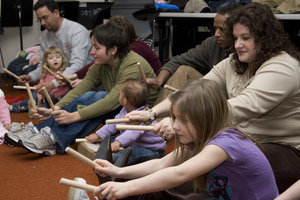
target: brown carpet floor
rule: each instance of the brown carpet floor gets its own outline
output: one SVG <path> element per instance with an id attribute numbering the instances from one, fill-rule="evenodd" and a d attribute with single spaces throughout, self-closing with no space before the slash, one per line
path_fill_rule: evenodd
<path id="1" fill-rule="evenodd" d="M 24 149 L 16 147 L 10 147 L 5 144 L 0 145 L 0 167 L 1 171 L 0 178 L 0 199 L 9 200 L 25 199 L 26 200 L 67 200 L 69 187 L 59 184 L 61 178 L 73 179 L 76 177 L 84 178 L 88 184 L 94 185 L 98 185 L 98 180 L 92 168 L 72 156 L 67 154 L 51 156 L 45 156 L 29 152 Z M 12 83 L 8 82 L 8 86 L 5 86 L 5 84 L 1 83 L 1 88 L 6 95 L 17 96 L 22 95 L 27 96 L 26 90 L 13 89 Z M 27 123 L 32 120 L 34 124 L 38 124 L 36 120 L 28 118 L 28 113 L 11 113 L 12 122 L 22 122 Z M 166 153 L 170 152 L 173 148 L 174 143 L 173 140 L 169 142 L 166 151 Z M 92 193 L 88 192 L 91 199 L 93 199 Z"/>

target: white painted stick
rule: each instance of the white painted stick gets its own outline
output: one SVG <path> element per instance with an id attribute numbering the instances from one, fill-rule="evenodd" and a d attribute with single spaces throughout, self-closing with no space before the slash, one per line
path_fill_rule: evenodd
<path id="1" fill-rule="evenodd" d="M 137 63 L 137 64 L 140 71 L 142 77 L 145 82 L 146 82 L 146 77 L 144 72 L 141 66 L 140 62 Z"/>
<path id="2" fill-rule="evenodd" d="M 95 186 L 83 183 L 80 183 L 76 181 L 68 179 L 62 178 L 60 180 L 60 184 L 69 186 L 85 190 L 90 192 L 94 192 L 94 191 L 97 187 Z"/>
<path id="3" fill-rule="evenodd" d="M 26 85 L 27 92 L 32 105 L 33 110 L 36 112 L 37 111 L 35 99 L 34 101 L 32 94 L 29 84 L 29 83 L 24 84 Z"/>
<path id="4" fill-rule="evenodd" d="M 13 88 L 16 89 L 27 89 L 26 86 L 14 85 Z M 32 90 L 36 90 L 36 87 L 28 87 Z"/>
<path id="5" fill-rule="evenodd" d="M 69 147 L 68 146 L 65 150 L 67 153 L 71 155 L 85 163 L 93 168 L 97 166 L 101 166 L 99 165 L 83 155 L 73 149 Z"/>
<path id="6" fill-rule="evenodd" d="M 3 71 L 7 73 L 17 79 L 22 79 L 20 77 L 10 71 L 3 67 Z"/>
<path id="7" fill-rule="evenodd" d="M 75 139 L 75 142 L 78 143 L 84 142 L 88 142 L 87 139 L 83 138 L 79 138 Z M 94 142 L 98 143 L 103 141 L 102 140 L 100 137 L 99 139 Z"/>
<path id="8" fill-rule="evenodd" d="M 164 89 L 165 88 L 173 92 L 177 92 L 178 90 L 175 88 L 168 85 L 164 85 Z"/>
<path id="9" fill-rule="evenodd" d="M 106 120 L 106 124 L 122 123 L 127 123 L 132 122 L 129 118 L 124 118 L 120 119 L 108 119 Z"/>
<path id="10" fill-rule="evenodd" d="M 71 80 L 67 77 L 62 74 L 62 73 L 58 71 L 57 73 L 61 76 L 64 78 L 62 79 L 64 79 L 70 84 L 71 84 Z"/>
<path id="11" fill-rule="evenodd" d="M 60 80 L 59 79 L 54 72 L 49 69 L 48 67 L 44 66 L 42 67 L 55 77 L 56 80 Z"/>
<path id="12" fill-rule="evenodd" d="M 52 110 L 55 111 L 55 108 L 50 96 L 46 88 L 44 87 L 42 87 L 43 90 L 45 94 L 45 96 Z"/>
<path id="13" fill-rule="evenodd" d="M 142 130 L 149 131 L 153 131 L 154 127 L 153 126 L 149 126 L 133 125 L 116 125 L 116 129 L 121 130 Z"/>

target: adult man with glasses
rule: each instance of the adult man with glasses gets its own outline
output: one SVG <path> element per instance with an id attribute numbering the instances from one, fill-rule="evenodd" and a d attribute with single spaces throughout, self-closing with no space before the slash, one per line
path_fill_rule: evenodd
<path id="1" fill-rule="evenodd" d="M 91 44 L 88 30 L 83 26 L 75 22 L 69 20 L 60 16 L 58 4 L 53 0 L 38 0 L 33 7 L 34 12 L 35 11 L 37 18 L 45 29 L 40 38 L 40 46 L 41 44 L 40 53 L 40 62 L 36 70 L 32 71 L 27 75 L 21 75 L 19 83 L 23 84 L 27 82 L 34 82 L 38 81 L 41 77 L 41 66 L 43 55 L 45 49 L 51 46 L 55 46 L 61 49 L 64 54 L 67 58 L 69 62 L 68 66 L 62 74 L 72 74 L 74 73 L 93 61 L 93 57 L 89 53 L 91 49 Z M 43 93 L 42 87 L 45 86 L 48 92 L 49 92 L 60 84 L 55 80 L 54 80 L 50 82 L 39 83 L 37 86 L 37 92 Z"/>

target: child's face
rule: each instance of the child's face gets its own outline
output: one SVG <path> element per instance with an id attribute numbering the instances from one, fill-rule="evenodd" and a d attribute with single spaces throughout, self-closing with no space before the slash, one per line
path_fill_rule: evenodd
<path id="1" fill-rule="evenodd" d="M 47 55 L 47 62 L 49 67 L 51 71 L 56 72 L 59 70 L 62 65 L 62 58 L 60 54 L 56 53 L 51 53 Z"/>
<path id="2" fill-rule="evenodd" d="M 174 121 L 173 122 L 173 128 L 175 131 L 175 133 L 178 137 L 180 141 L 180 143 L 184 144 L 188 144 L 192 142 L 194 142 L 192 136 L 196 137 L 196 132 L 190 121 L 185 116 L 181 116 L 181 114 L 180 110 L 177 105 L 174 105 L 173 108 L 173 113 L 175 117 Z M 186 128 L 189 127 L 189 129 Z M 189 131 L 190 129 L 191 133 Z"/>

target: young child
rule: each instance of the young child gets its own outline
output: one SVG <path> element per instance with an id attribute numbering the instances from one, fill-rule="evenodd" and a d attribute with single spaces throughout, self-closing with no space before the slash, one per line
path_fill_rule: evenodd
<path id="1" fill-rule="evenodd" d="M 146 161 L 155 158 L 160 158 L 164 155 L 164 151 L 166 146 L 166 142 L 163 138 L 156 135 L 151 131 L 131 130 L 120 130 L 120 131 L 116 129 L 116 124 L 106 124 L 95 133 L 85 137 L 90 142 L 95 142 L 98 138 L 104 139 L 108 135 L 117 135 L 112 138 L 111 148 L 112 150 L 114 163 L 122 153 L 122 151 L 118 152 L 120 147 L 124 147 L 125 148 L 131 146 L 132 150 L 128 161 L 128 165 L 130 165 Z M 125 115 L 133 110 L 143 110 L 148 109 L 147 102 L 149 98 L 149 89 L 147 83 L 141 80 L 135 79 L 127 79 L 122 85 L 119 98 L 119 102 L 123 107 L 119 114 L 115 116 L 115 120 L 116 119 L 124 118 Z M 155 120 L 151 123 L 157 123 Z"/>
<path id="2" fill-rule="evenodd" d="M 175 132 L 175 150 L 171 153 L 160 159 L 151 160 L 140 164 L 122 168 L 119 168 L 104 160 L 97 159 L 94 161 L 103 167 L 96 167 L 95 170 L 101 177 L 109 176 L 113 178 L 124 178 L 130 180 L 126 182 L 107 182 L 99 186 L 95 189 L 94 194 L 107 199 L 119 199 L 129 196 L 156 192 L 173 188 L 191 180 L 194 180 L 194 187 L 195 191 L 206 191 L 216 199 L 229 199 L 233 200 L 248 199 L 275 199 L 278 195 L 277 187 L 272 169 L 266 157 L 249 136 L 241 132 L 232 126 L 230 116 L 231 112 L 225 97 L 222 92 L 212 80 L 200 79 L 188 83 L 180 90 L 169 96 L 171 102 L 170 111 L 172 119 L 172 125 Z"/>
<path id="3" fill-rule="evenodd" d="M 67 67 L 68 63 L 67 59 L 59 48 L 53 46 L 51 47 L 50 47 L 45 50 L 43 55 L 42 66 L 46 66 L 48 68 L 53 72 L 59 76 L 57 73 L 57 71 L 63 72 L 66 67 Z M 59 100 L 70 90 L 69 86 L 64 85 L 66 86 L 61 86 L 57 88 L 54 88 L 49 94 L 53 101 L 53 103 L 57 102 Z M 18 113 L 20 112 L 24 112 L 28 111 L 28 99 L 22 101 L 14 103 L 10 105 L 9 106 L 10 111 Z M 41 82 L 49 82 L 56 78 L 55 77 L 45 69 L 43 68 L 42 67 L 40 83 Z M 41 105 L 46 106 L 46 104 L 43 104 L 43 97 L 35 91 L 31 91 L 34 99 L 40 107 Z"/>
<path id="4" fill-rule="evenodd" d="M 2 90 L 0 88 L 0 111 L 1 109 L 0 116 L 0 144 L 3 144 L 4 140 L 4 134 L 7 132 L 11 130 L 11 123 L 10 112 L 9 112 L 5 98 L 5 96 Z"/>

